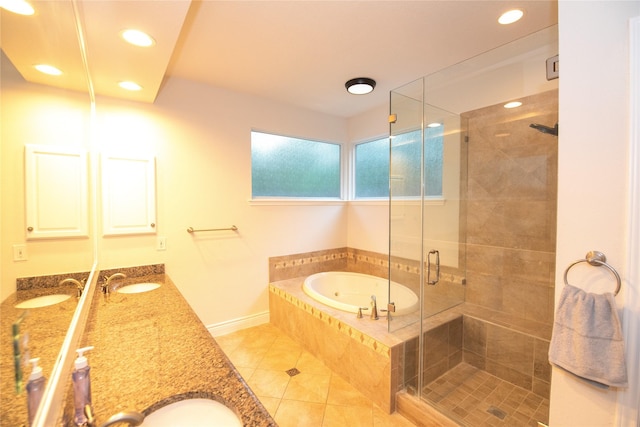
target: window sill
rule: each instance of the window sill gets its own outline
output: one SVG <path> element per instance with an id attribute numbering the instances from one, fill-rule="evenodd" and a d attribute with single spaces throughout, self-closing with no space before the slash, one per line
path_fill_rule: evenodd
<path id="1" fill-rule="evenodd" d="M 270 199 L 267 198 L 263 199 L 252 199 L 248 200 L 249 206 L 337 206 L 344 205 L 367 206 L 389 206 L 389 201 L 387 198 L 373 199 L 340 200 L 340 199 L 319 199 L 276 198 Z M 393 199 L 394 204 L 401 203 L 407 205 L 419 205 L 423 202 L 418 198 L 406 198 L 402 199 Z M 440 197 L 432 197 L 424 199 L 424 205 L 436 206 L 445 204 L 446 200 Z"/>
<path id="2" fill-rule="evenodd" d="M 250 199 L 248 202 L 250 206 L 324 206 L 343 205 L 347 204 L 347 200 L 335 199 L 311 199 L 293 198 L 289 199 L 285 198 L 281 199 L 275 198 L 272 199 L 267 198 L 263 199 Z"/>

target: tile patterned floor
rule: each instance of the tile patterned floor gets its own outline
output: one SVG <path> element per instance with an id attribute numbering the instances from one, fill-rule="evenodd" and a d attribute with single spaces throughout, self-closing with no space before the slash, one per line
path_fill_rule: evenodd
<path id="1" fill-rule="evenodd" d="M 472 427 L 507 426 L 513 427 L 520 426 L 538 427 L 538 420 L 548 425 L 549 400 L 541 397 L 529 391 L 502 380 L 486 372 L 465 363 L 461 363 L 425 387 L 426 397 L 445 413 L 453 413 L 467 425 Z"/>
<path id="2" fill-rule="evenodd" d="M 264 324 L 215 338 L 223 350 L 280 427 L 332 427 L 356 426 L 379 427 L 414 427 L 412 423 L 397 413 L 390 415 L 381 410 L 346 381 L 333 372 L 314 356 L 305 350 L 296 342 L 270 324 Z"/>

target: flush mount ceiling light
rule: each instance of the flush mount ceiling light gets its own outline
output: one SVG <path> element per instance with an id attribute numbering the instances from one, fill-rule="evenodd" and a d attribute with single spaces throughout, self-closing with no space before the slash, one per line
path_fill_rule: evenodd
<path id="1" fill-rule="evenodd" d="M 427 125 L 428 128 L 437 128 L 442 126 L 442 123 L 436 122 L 432 122 Z"/>
<path id="2" fill-rule="evenodd" d="M 117 84 L 122 88 L 131 91 L 138 91 L 142 89 L 142 87 L 136 83 L 131 81 L 122 81 Z"/>
<path id="3" fill-rule="evenodd" d="M 6 10 L 17 14 L 24 15 L 33 15 L 34 11 L 33 7 L 25 0 L 0 0 L 0 7 Z"/>
<path id="4" fill-rule="evenodd" d="M 499 18 L 498 21 L 501 24 L 506 25 L 511 24 L 521 19 L 524 14 L 523 10 L 518 9 L 514 9 L 503 13 Z"/>
<path id="5" fill-rule="evenodd" d="M 376 83 L 373 79 L 369 78 L 361 77 L 359 78 L 355 78 L 350 80 L 345 83 L 346 88 L 349 93 L 358 95 L 365 94 L 372 92 L 375 87 Z"/>
<path id="6" fill-rule="evenodd" d="M 62 74 L 62 71 L 55 67 L 47 64 L 38 64 L 34 66 L 35 69 L 45 74 L 46 74 L 54 76 L 58 76 Z"/>
<path id="7" fill-rule="evenodd" d="M 504 108 L 506 108 L 508 109 L 520 107 L 522 104 L 522 102 L 517 101 L 513 101 L 505 104 L 504 103 Z"/>
<path id="8" fill-rule="evenodd" d="M 133 29 L 129 29 L 122 31 L 121 35 L 124 40 L 133 45 L 141 47 L 147 47 L 151 46 L 155 44 L 155 40 L 150 36 L 144 32 L 139 30 Z"/>

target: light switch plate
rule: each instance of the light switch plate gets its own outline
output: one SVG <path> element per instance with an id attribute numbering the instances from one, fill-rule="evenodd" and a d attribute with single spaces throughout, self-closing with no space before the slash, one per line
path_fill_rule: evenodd
<path id="1" fill-rule="evenodd" d="M 26 261 L 28 258 L 27 254 L 26 245 L 22 244 L 16 244 L 14 245 L 13 246 L 13 260 L 16 261 Z"/>
<path id="2" fill-rule="evenodd" d="M 157 241 L 157 249 L 158 251 L 162 251 L 166 250 L 166 237 L 162 236 L 158 236 Z"/>

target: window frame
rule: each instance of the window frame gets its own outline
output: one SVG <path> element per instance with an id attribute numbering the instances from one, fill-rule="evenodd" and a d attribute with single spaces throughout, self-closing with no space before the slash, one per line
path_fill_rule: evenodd
<path id="1" fill-rule="evenodd" d="M 248 200 L 249 204 L 255 206 L 273 206 L 316 205 L 314 206 L 343 205 L 349 200 L 344 197 L 348 194 L 347 191 L 347 162 L 345 150 L 345 143 L 301 136 L 297 136 L 290 134 L 285 134 L 278 132 L 267 131 L 255 128 L 251 128 L 250 133 L 250 159 L 252 156 L 252 152 L 251 148 L 252 140 L 251 134 L 256 133 L 260 133 L 272 135 L 280 137 L 296 139 L 313 142 L 336 145 L 339 147 L 340 165 L 339 164 L 340 186 L 340 194 L 338 198 L 330 197 L 305 197 L 293 196 L 289 197 L 283 196 L 262 196 L 254 197 L 253 192 L 253 165 L 251 159 L 249 169 L 250 174 L 249 187 L 249 192 L 250 196 Z"/>
<path id="2" fill-rule="evenodd" d="M 383 139 L 389 140 L 390 136 L 388 133 L 372 137 L 351 142 L 349 151 L 348 192 L 348 201 L 351 203 L 365 205 L 379 205 L 388 204 L 389 200 L 389 195 L 382 197 L 364 197 L 356 198 L 356 146 L 377 141 Z M 387 170 L 387 177 L 389 174 L 389 170 Z"/>

